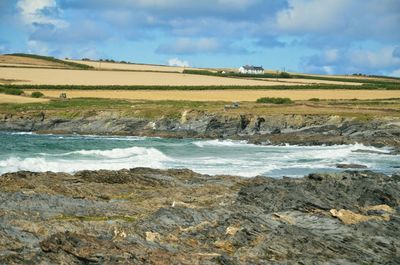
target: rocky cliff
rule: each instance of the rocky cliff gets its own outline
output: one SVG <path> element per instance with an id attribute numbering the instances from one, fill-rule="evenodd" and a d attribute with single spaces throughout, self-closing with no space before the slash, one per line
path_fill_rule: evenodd
<path id="1" fill-rule="evenodd" d="M 379 146 L 400 146 L 400 119 L 391 117 L 383 118 L 360 119 L 355 117 L 347 117 L 331 115 L 303 115 L 281 114 L 260 116 L 249 114 L 228 115 L 220 114 L 214 114 L 198 111 L 183 111 L 180 117 L 170 118 L 163 117 L 150 119 L 148 118 L 126 117 L 117 112 L 107 111 L 100 111 L 96 112 L 89 112 L 82 116 L 76 117 L 63 117 L 42 112 L 15 114 L 0 114 L 0 131 L 33 131 L 45 133 L 113 134 L 124 135 L 141 135 L 175 137 L 194 137 L 217 138 L 245 139 L 255 143 L 269 143 L 316 144 L 336 144 L 357 142 Z"/>
<path id="2" fill-rule="evenodd" d="M 198 174 L 188 170 L 157 170 L 139 168 L 130 170 L 112 171 L 84 171 L 71 175 L 67 174 L 19 172 L 0 176 L 0 264 L 7 264 L 400 264 L 400 175 L 388 176 L 367 171 L 358 172 L 350 171 L 338 174 L 314 174 L 298 179 L 275 179 L 260 177 L 249 179 L 227 176 L 212 177 Z"/>

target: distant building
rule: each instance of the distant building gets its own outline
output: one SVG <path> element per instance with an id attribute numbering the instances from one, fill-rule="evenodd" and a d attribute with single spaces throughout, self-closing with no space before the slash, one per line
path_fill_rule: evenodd
<path id="1" fill-rule="evenodd" d="M 246 74 L 264 74 L 264 70 L 262 66 L 259 67 L 255 66 L 251 66 L 247 65 L 239 68 L 239 73 Z"/>

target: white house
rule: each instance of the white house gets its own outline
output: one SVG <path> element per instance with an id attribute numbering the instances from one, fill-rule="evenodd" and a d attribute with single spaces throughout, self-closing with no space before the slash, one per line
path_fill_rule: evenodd
<path id="1" fill-rule="evenodd" d="M 246 74 L 264 74 L 264 70 L 262 66 L 259 67 L 255 66 L 251 66 L 247 65 L 239 68 L 239 73 Z"/>

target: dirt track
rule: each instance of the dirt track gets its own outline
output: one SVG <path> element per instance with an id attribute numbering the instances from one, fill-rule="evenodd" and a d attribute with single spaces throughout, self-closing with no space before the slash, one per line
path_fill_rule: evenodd
<path id="1" fill-rule="evenodd" d="M 45 102 L 49 100 L 47 99 L 42 99 L 19 96 L 9 95 L 4 94 L 0 94 L 0 104 L 3 103 L 32 103 Z"/>

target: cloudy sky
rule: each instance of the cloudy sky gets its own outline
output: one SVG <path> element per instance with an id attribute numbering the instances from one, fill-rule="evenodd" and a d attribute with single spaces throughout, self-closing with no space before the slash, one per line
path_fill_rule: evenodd
<path id="1" fill-rule="evenodd" d="M 93 59 L 106 58 L 136 62 L 164 64 L 181 64 L 202 67 L 237 67 L 244 64 L 264 65 L 264 68 L 305 72 L 336 74 L 360 73 L 400 76 L 400 0 L 200 0 L 19 0 L 0 0 L 0 53 L 22 52 L 74 58 L 88 57 Z"/>

